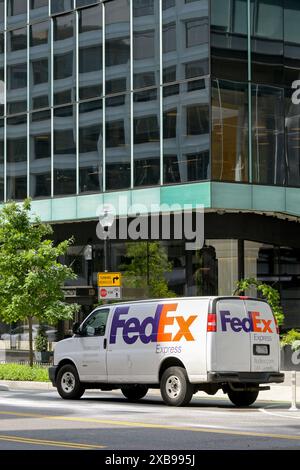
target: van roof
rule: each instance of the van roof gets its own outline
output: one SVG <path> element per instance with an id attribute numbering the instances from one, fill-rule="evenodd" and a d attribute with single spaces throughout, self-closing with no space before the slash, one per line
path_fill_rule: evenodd
<path id="1" fill-rule="evenodd" d="M 121 302 L 117 302 L 110 304 L 106 304 L 109 305 L 122 305 L 131 304 L 144 303 L 161 302 L 172 301 L 187 300 L 206 299 L 210 300 L 221 299 L 227 300 L 225 299 L 241 299 L 252 300 L 262 302 L 268 302 L 264 299 L 261 299 L 253 297 L 243 296 L 191 296 L 189 297 L 176 297 L 170 298 L 150 299 L 146 299 L 130 301 L 131 300 Z"/>

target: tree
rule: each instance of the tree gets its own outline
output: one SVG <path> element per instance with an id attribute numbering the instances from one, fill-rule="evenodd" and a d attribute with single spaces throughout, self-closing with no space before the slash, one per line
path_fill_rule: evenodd
<path id="1" fill-rule="evenodd" d="M 65 254 L 72 240 L 66 240 L 54 246 L 53 241 L 47 238 L 51 236 L 53 231 L 50 225 L 42 223 L 39 217 L 31 217 L 31 201 L 26 199 L 22 205 L 12 202 L 5 204 L 0 211 L 0 315 L 2 320 L 7 323 L 27 320 L 29 327 L 29 359 L 31 367 L 33 363 L 33 342 L 32 331 L 33 317 L 41 323 L 55 324 L 59 319 L 69 319 L 73 317 L 74 312 L 78 310 L 78 305 L 65 304 L 62 287 L 66 280 L 77 278 L 72 269 L 59 262 L 59 257 Z"/>
<path id="2" fill-rule="evenodd" d="M 284 315 L 283 310 L 280 304 L 280 295 L 277 289 L 267 284 L 263 283 L 258 280 L 254 278 L 247 278 L 241 280 L 237 282 L 237 287 L 234 293 L 235 296 L 238 293 L 242 293 L 246 290 L 254 286 L 264 299 L 266 299 L 271 307 L 277 321 L 278 325 L 282 325 L 284 321 Z"/>
<path id="3" fill-rule="evenodd" d="M 163 246 L 161 246 L 159 242 L 139 242 L 135 243 L 126 243 L 126 257 L 130 262 L 121 266 L 121 268 L 124 272 L 123 274 L 128 284 L 132 287 L 139 288 L 143 288 L 148 291 L 148 295 L 153 298 L 163 298 L 176 296 L 176 294 L 169 289 L 164 275 L 168 272 L 172 271 L 172 263 L 168 261 L 167 253 Z"/>

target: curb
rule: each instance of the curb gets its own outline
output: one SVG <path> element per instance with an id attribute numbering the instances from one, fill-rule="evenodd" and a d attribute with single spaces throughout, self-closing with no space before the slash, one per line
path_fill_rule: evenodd
<path id="1" fill-rule="evenodd" d="M 1 380 L 0 383 L 0 391 L 4 390 L 8 391 L 12 389 L 34 390 L 52 390 L 50 391 L 56 390 L 56 388 L 52 386 L 53 385 L 49 382 L 45 382 L 23 381 L 19 381 Z"/>

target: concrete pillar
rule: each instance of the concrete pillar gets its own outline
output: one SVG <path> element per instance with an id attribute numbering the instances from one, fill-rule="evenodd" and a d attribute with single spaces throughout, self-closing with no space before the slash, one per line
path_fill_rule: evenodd
<path id="1" fill-rule="evenodd" d="M 237 240 L 206 240 L 206 244 L 214 247 L 216 252 L 216 257 L 218 261 L 218 295 L 232 295 L 236 287 L 236 284 L 238 280 L 238 245 Z"/>

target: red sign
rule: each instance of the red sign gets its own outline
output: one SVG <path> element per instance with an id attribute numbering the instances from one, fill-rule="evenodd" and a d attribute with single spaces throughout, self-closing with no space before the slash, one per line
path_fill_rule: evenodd
<path id="1" fill-rule="evenodd" d="M 107 295 L 107 290 L 105 289 L 101 289 L 100 294 L 101 292 L 101 297 L 106 297 Z"/>

